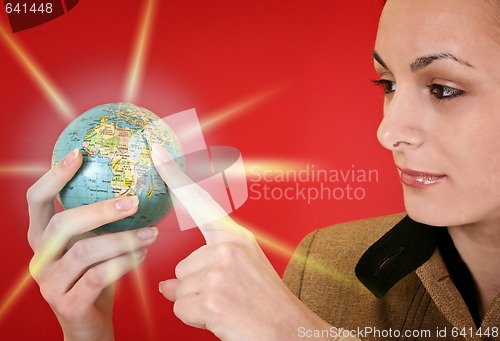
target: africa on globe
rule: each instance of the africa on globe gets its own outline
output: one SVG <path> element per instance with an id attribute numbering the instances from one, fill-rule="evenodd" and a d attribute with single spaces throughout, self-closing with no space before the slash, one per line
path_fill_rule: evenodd
<path id="1" fill-rule="evenodd" d="M 61 191 L 57 198 L 64 210 L 113 198 L 136 195 L 139 199 L 138 211 L 132 216 L 99 227 L 93 232 L 102 233 L 124 231 L 153 225 L 160 221 L 172 207 L 172 203 L 168 188 L 155 169 L 150 155 L 152 144 L 157 143 L 163 145 L 182 168 L 184 168 L 181 145 L 173 130 L 160 118 L 149 110 L 133 104 L 125 103 L 111 103 L 95 107 L 81 114 L 64 129 L 55 144 L 52 159 L 53 166 L 76 147 L 83 153 L 83 164 L 76 174 Z"/>

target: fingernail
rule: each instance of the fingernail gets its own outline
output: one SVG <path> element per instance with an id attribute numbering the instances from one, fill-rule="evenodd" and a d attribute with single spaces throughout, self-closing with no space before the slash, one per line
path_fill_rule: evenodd
<path id="1" fill-rule="evenodd" d="M 122 198 L 115 202 L 115 207 L 120 211 L 127 211 L 133 208 L 139 204 L 139 200 L 137 196 L 129 196 Z"/>
<path id="2" fill-rule="evenodd" d="M 159 162 L 166 162 L 172 159 L 170 155 L 167 151 L 162 145 L 156 143 L 152 145 L 152 150 L 154 155 Z"/>
<path id="3" fill-rule="evenodd" d="M 150 228 L 145 228 L 137 230 L 136 235 L 137 233 L 138 238 L 142 240 L 149 240 L 155 238 L 158 234 L 158 229 L 155 227 L 148 227 Z"/>
<path id="4" fill-rule="evenodd" d="M 79 150 L 80 149 L 76 148 L 73 150 L 64 157 L 64 161 L 63 162 L 64 166 L 68 167 L 69 166 L 76 160 L 79 154 Z"/>
<path id="5" fill-rule="evenodd" d="M 161 287 L 164 282 L 164 281 L 160 282 L 159 281 L 158 289 L 161 294 L 162 292 Z"/>

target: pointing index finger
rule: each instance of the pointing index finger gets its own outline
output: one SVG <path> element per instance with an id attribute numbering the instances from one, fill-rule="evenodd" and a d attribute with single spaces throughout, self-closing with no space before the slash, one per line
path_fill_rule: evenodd
<path id="1" fill-rule="evenodd" d="M 227 212 L 211 197 L 209 193 L 188 177 L 172 158 L 164 147 L 158 144 L 153 144 L 152 149 L 152 158 L 158 172 L 176 198 L 183 205 L 200 229 L 207 243 L 207 244 L 218 241 L 231 239 L 236 232 L 241 232 L 242 228 L 228 216 Z"/>

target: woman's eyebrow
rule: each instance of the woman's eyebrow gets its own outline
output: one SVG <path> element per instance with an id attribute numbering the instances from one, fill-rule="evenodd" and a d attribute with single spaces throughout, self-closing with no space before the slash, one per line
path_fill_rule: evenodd
<path id="1" fill-rule="evenodd" d="M 446 52 L 444 53 L 437 53 L 424 56 L 416 58 L 410 65 L 411 72 L 416 72 L 429 65 L 433 62 L 437 60 L 444 59 L 448 59 L 454 61 L 470 68 L 474 68 L 474 66 L 470 63 L 457 57 L 451 53 Z M 388 69 L 387 65 L 380 56 L 377 51 L 373 51 L 372 57 L 382 66 L 387 69 Z"/>
<path id="2" fill-rule="evenodd" d="M 440 53 L 432 54 L 416 58 L 410 65 L 411 72 L 416 72 L 429 65 L 433 62 L 437 60 L 444 59 L 448 59 L 469 67 L 474 68 L 470 63 L 461 59 L 450 53 Z"/>
<path id="3" fill-rule="evenodd" d="M 385 63 L 377 52 L 378 51 L 373 51 L 372 55 L 375 60 L 382 66 L 387 69 L 388 69 L 387 65 Z"/>

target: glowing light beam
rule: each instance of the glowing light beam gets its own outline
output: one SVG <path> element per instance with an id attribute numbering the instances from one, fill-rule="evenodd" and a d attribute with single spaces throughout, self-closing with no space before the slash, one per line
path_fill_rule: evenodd
<path id="1" fill-rule="evenodd" d="M 49 170 L 49 166 L 45 164 L 39 163 L 41 164 L 0 164 L 0 175 L 13 175 L 17 176 L 32 175 L 39 175 L 43 174 Z"/>
<path id="2" fill-rule="evenodd" d="M 55 254 L 61 251 L 63 244 L 66 239 L 65 236 L 70 230 L 69 228 L 66 229 L 62 228 L 54 237 L 47 246 L 40 254 L 38 258 L 32 260 L 26 271 L 14 285 L 10 292 L 2 302 L 0 306 L 0 322 L 20 296 L 24 293 L 31 281 L 32 275 L 35 277 L 42 271 L 53 258 Z"/>
<path id="3" fill-rule="evenodd" d="M 234 118 L 254 106 L 267 99 L 282 88 L 275 88 L 270 90 L 262 92 L 254 96 L 249 98 L 233 104 L 222 109 L 218 110 L 214 113 L 210 114 L 207 119 L 204 120 L 200 123 L 203 130 L 205 132 L 209 129 L 213 129 L 214 127 Z"/>
<path id="4" fill-rule="evenodd" d="M 280 173 L 295 172 L 305 168 L 306 164 L 302 161 L 297 160 L 275 159 L 245 159 L 245 170 L 246 174 L 254 175 L 258 175 L 260 177 L 269 173 L 282 172 Z"/>
<path id="5" fill-rule="evenodd" d="M 141 309 L 142 307 L 144 321 L 147 325 L 150 336 L 149 339 L 153 340 L 156 339 L 153 323 L 151 308 L 152 306 L 150 302 L 149 292 L 145 283 L 145 275 L 140 265 L 133 272 L 134 276 L 134 280 L 136 287 L 136 293 L 138 294 L 141 304 Z"/>
<path id="6" fill-rule="evenodd" d="M 144 67 L 145 54 L 149 44 L 152 24 L 152 19 L 155 6 L 155 0 L 147 0 L 142 17 L 141 23 L 137 32 L 137 34 L 134 49 L 134 54 L 129 68 L 127 81 L 124 93 L 124 97 L 126 102 L 132 103 L 135 99 L 140 80 L 141 80 Z"/>
<path id="7" fill-rule="evenodd" d="M 302 263 L 307 262 L 308 267 L 313 271 L 317 272 L 323 276 L 328 277 L 345 285 L 351 288 L 361 288 L 362 286 L 360 282 L 348 276 L 348 275 L 337 269 L 327 265 L 307 253 L 295 252 L 295 248 L 290 245 L 254 226 L 246 222 L 243 222 L 238 218 L 239 223 L 240 223 L 253 233 L 258 242 L 263 248 L 275 253 L 280 256 L 284 257 L 288 260 L 292 260 Z"/>
<path id="8" fill-rule="evenodd" d="M 26 290 L 32 282 L 32 278 L 29 272 L 30 271 L 26 271 L 12 287 L 8 294 L 2 300 L 0 306 L 0 323 L 17 300 Z"/>
<path id="9" fill-rule="evenodd" d="M 0 21 L 0 36 L 3 41 L 23 67 L 28 74 L 39 87 L 43 93 L 56 109 L 58 114 L 66 121 L 72 120 L 75 116 L 75 111 L 71 105 L 43 71 L 36 63 L 34 59 L 27 53 L 8 31 Z"/>
<path id="10" fill-rule="evenodd" d="M 246 227 L 252 232 L 259 243 L 263 248 L 266 248 L 275 253 L 285 258 L 285 259 L 289 259 L 293 255 L 294 249 L 292 246 L 274 237 L 267 233 L 263 232 L 263 231 L 252 226 L 247 225 L 243 225 Z"/>

